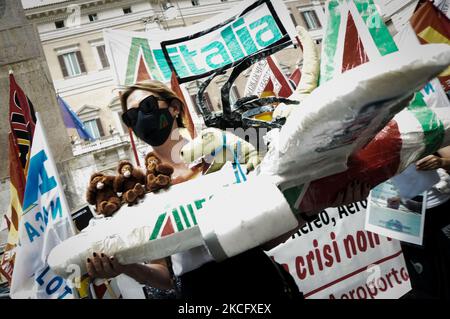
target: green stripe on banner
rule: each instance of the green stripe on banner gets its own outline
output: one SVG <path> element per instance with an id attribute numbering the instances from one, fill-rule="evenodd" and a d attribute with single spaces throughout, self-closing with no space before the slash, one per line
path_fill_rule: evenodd
<path id="1" fill-rule="evenodd" d="M 185 210 L 183 206 L 181 206 L 179 207 L 183 217 L 185 221 L 187 227 L 191 227 L 191 225 L 189 221 L 188 217 Z"/>
<path id="2" fill-rule="evenodd" d="M 160 233 L 161 227 L 165 219 L 166 215 L 166 213 L 162 213 L 164 214 L 159 215 L 152 233 L 149 239 L 149 240 L 153 240 L 157 238 L 158 234 Z"/>
<path id="3" fill-rule="evenodd" d="M 424 156 L 436 152 L 440 147 L 443 141 L 445 133 L 443 123 L 439 119 L 435 113 L 428 107 L 423 98 L 423 94 L 420 92 L 416 92 L 413 99 L 407 109 L 414 115 L 421 125 L 424 133 L 425 147 L 424 153 L 421 155 Z"/>
<path id="4" fill-rule="evenodd" d="M 153 79 L 162 81 L 160 72 L 155 63 L 151 49 L 149 45 L 148 39 L 144 38 L 133 37 L 131 43 L 130 49 L 128 57 L 125 84 L 128 85 L 133 84 L 135 81 L 136 72 L 139 67 L 139 64 L 141 56 L 141 49 L 142 51 L 142 57 L 144 58 L 148 68 L 150 69 L 150 74 Z"/>
<path id="5" fill-rule="evenodd" d="M 193 221 L 194 225 L 197 225 L 196 217 L 195 216 L 194 211 L 191 204 L 188 204 L 187 207 Z"/>
<path id="6" fill-rule="evenodd" d="M 398 51 L 397 46 L 378 12 L 376 7 L 372 0 L 367 0 L 365 1 L 359 0 L 353 1 L 356 7 L 369 31 L 381 55 L 383 56 L 390 53 Z"/>
<path id="7" fill-rule="evenodd" d="M 337 45 L 339 36 L 339 29 L 341 21 L 341 15 L 339 9 L 340 2 L 335 0 L 328 3 L 328 12 L 329 12 L 327 27 L 325 34 L 323 37 L 324 41 L 323 45 L 322 60 L 320 74 L 319 83 L 322 84 L 330 80 L 334 73 L 335 66 L 334 59 L 336 52 Z"/>
<path id="8" fill-rule="evenodd" d="M 174 215 L 175 222 L 177 226 L 178 231 L 180 231 L 184 230 L 184 228 L 182 224 L 180 216 L 176 208 L 175 207 L 172 211 L 173 217 Z"/>
<path id="9" fill-rule="evenodd" d="M 289 205 L 294 212 L 295 213 L 296 212 L 298 208 L 294 206 L 302 192 L 304 185 L 298 185 L 300 186 L 296 186 L 287 189 L 282 192 Z"/>

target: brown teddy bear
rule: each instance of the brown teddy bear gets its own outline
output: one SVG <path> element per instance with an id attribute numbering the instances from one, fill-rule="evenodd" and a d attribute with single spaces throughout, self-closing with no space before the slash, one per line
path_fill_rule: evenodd
<path id="1" fill-rule="evenodd" d="M 114 176 L 107 176 L 102 173 L 95 173 L 91 176 L 86 196 L 87 202 L 92 205 L 95 205 L 97 212 L 107 217 L 110 216 L 119 209 L 121 205 L 121 201 L 117 194 L 114 190 L 113 183 L 114 185 Z"/>
<path id="2" fill-rule="evenodd" d="M 171 182 L 171 176 L 174 170 L 172 166 L 162 163 L 160 159 L 152 152 L 151 152 L 146 155 L 145 159 L 146 173 L 146 183 L 147 189 L 151 192 L 157 191 L 157 190 L 168 187 Z"/>
<path id="3" fill-rule="evenodd" d="M 135 168 L 129 161 L 121 161 L 117 168 L 119 175 L 115 177 L 114 184 L 114 191 L 122 193 L 122 199 L 130 205 L 136 204 L 139 198 L 144 197 L 145 193 L 145 175 L 139 168 Z"/>

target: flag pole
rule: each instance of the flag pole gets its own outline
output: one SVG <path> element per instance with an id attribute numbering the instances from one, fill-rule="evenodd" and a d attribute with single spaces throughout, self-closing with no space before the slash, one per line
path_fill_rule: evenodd
<path id="1" fill-rule="evenodd" d="M 131 129 L 129 128 L 128 127 L 129 137 L 130 135 L 130 140 L 134 156 L 135 156 L 136 164 L 139 166 L 141 166 L 140 163 L 136 147 L 134 140 L 133 134 Z"/>

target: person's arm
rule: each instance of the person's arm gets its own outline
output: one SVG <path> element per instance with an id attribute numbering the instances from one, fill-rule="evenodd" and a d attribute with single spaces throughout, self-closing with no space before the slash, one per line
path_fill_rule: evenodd
<path id="1" fill-rule="evenodd" d="M 450 171 L 450 146 L 446 146 L 448 147 L 441 148 L 437 153 L 441 156 L 442 160 L 442 168 L 448 171 Z"/>
<path id="2" fill-rule="evenodd" d="M 334 202 L 329 207 L 335 207 L 346 205 L 366 199 L 369 194 L 370 190 L 370 185 L 363 183 L 358 182 L 360 181 L 355 181 L 348 185 L 345 191 L 338 193 L 338 194 Z M 301 217 L 297 215 L 298 225 L 296 228 L 260 246 L 267 251 L 274 248 L 288 240 L 291 236 L 295 234 L 301 226 L 302 227 L 306 222 Z M 329 208 L 327 207 L 318 207 L 316 212 L 306 212 L 305 214 L 309 216 L 313 216 L 317 214 L 324 209 Z"/>
<path id="3" fill-rule="evenodd" d="M 450 146 L 448 146 L 438 150 L 437 152 L 440 156 L 433 155 L 429 155 L 423 158 L 416 162 L 416 166 L 417 170 L 432 170 L 440 168 L 442 168 L 448 171 L 450 171 Z"/>
<path id="4" fill-rule="evenodd" d="M 165 260 L 161 259 L 153 261 L 149 264 L 131 264 L 125 265 L 121 264 L 114 258 L 101 253 L 94 253 L 90 259 L 89 257 L 86 263 L 89 276 L 92 278 L 112 278 L 122 274 L 124 274 L 131 277 L 140 283 L 161 289 L 169 289 L 173 288 L 173 284 L 170 272 L 167 264 Z"/>

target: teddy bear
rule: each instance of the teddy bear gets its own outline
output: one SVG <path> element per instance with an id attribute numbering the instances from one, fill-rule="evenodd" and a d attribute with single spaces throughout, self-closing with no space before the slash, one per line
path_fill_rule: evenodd
<path id="1" fill-rule="evenodd" d="M 154 152 L 151 152 L 146 155 L 145 159 L 146 175 L 146 184 L 148 191 L 153 192 L 158 190 L 169 186 L 171 181 L 171 176 L 174 170 L 172 166 L 161 162 L 161 160 L 156 156 Z"/>
<path id="2" fill-rule="evenodd" d="M 95 209 L 98 213 L 108 217 L 110 216 L 119 209 L 121 205 L 121 201 L 118 195 L 114 190 L 114 176 L 108 176 L 98 172 L 91 175 L 86 195 L 87 202 L 92 205 L 95 205 Z"/>
<path id="3" fill-rule="evenodd" d="M 135 168 L 129 161 L 121 161 L 117 168 L 119 175 L 115 177 L 114 184 L 114 191 L 122 193 L 122 198 L 124 202 L 129 204 L 129 206 L 136 204 L 139 199 L 145 196 L 145 174 L 139 168 Z"/>

